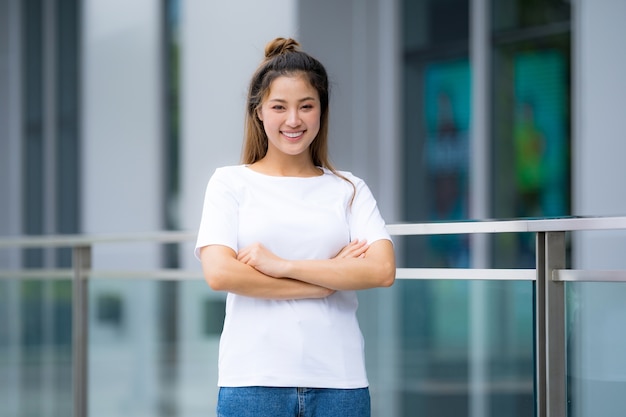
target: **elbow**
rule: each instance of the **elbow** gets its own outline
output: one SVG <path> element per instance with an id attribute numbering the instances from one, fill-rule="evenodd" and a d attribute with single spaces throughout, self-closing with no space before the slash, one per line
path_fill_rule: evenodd
<path id="1" fill-rule="evenodd" d="M 213 291 L 224 291 L 224 284 L 223 279 L 220 279 L 220 277 L 215 275 L 216 274 L 205 274 L 205 280 L 209 286 Z"/>
<path id="2" fill-rule="evenodd" d="M 375 241 L 368 251 L 372 251 L 371 262 L 369 265 L 375 273 L 375 286 L 382 287 L 389 287 L 394 284 L 396 276 L 396 266 L 394 249 L 391 241 L 385 240 Z"/>
<path id="3" fill-rule="evenodd" d="M 390 287 L 394 284 L 395 280 L 395 271 L 394 269 L 393 273 L 387 275 L 381 283 L 381 287 Z"/>
<path id="4" fill-rule="evenodd" d="M 381 266 L 380 277 L 380 287 L 390 287 L 394 284 L 396 275 L 396 270 L 394 262 L 386 262 Z"/>
<path id="5" fill-rule="evenodd" d="M 214 291 L 228 291 L 229 280 L 229 276 L 228 272 L 229 268 L 230 257 L 223 254 L 224 250 L 217 246 L 209 246 L 202 248 L 201 257 L 203 276 L 209 287 Z"/>
<path id="6" fill-rule="evenodd" d="M 205 268 L 204 275 L 205 280 L 210 288 L 214 291 L 228 291 L 228 280 L 225 271 L 217 265 L 214 265 L 208 268 Z"/>
<path id="7" fill-rule="evenodd" d="M 220 278 L 219 275 L 215 274 L 212 272 L 205 272 L 204 275 L 205 280 L 209 287 L 214 291 L 223 291 L 224 286 L 223 279 Z"/>

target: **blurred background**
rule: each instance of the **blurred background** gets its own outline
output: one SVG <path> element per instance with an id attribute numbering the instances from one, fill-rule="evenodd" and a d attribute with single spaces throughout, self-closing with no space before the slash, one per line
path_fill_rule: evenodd
<path id="1" fill-rule="evenodd" d="M 333 164 L 367 180 L 388 223 L 626 214 L 625 76 L 626 0 L 216 0 L 0 0 L 0 236 L 79 234 L 93 235 L 197 230 L 206 183 L 217 166 L 239 163 L 247 82 L 263 56 L 264 45 L 276 36 L 293 37 L 326 65 L 332 82 L 330 144 Z M 391 289 L 362 291 L 360 308 L 375 416 L 534 416 L 533 283 L 510 282 L 425 281 L 399 281 Z M 212 292 L 202 281 L 90 279 L 89 408 L 90 416 L 212 416 L 216 399 L 217 347 L 223 319 L 224 295 Z M 69 280 L 0 280 L 0 417 L 67 416 L 72 413 L 71 330 L 72 292 Z M 618 416 L 626 404 L 600 400 L 606 391 L 626 388 L 625 337 L 621 329 L 625 288 L 607 285 L 570 289 L 570 306 L 578 325 L 570 340 L 568 364 L 577 401 L 571 416 Z M 466 236 L 397 238 L 398 267 L 457 267 L 534 268 L 534 235 L 493 235 L 477 250 Z M 200 271 L 189 244 L 148 244 L 100 245 L 93 252 L 93 267 L 126 269 L 177 268 Z M 625 234 L 578 234 L 568 246 L 575 267 L 624 268 Z M 1 268 L 67 268 L 72 264 L 69 249 L 0 250 Z M 472 380 L 484 387 L 479 401 L 472 393 Z M 593 377 L 576 386 L 577 374 Z M 478 357 L 472 337 L 481 337 Z M 601 402 L 603 412 L 588 407 Z"/>

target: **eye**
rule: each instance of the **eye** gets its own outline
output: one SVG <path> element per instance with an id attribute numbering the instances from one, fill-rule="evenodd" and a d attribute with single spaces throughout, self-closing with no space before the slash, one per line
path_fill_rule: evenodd
<path id="1" fill-rule="evenodd" d="M 308 110 L 315 108 L 313 104 L 304 104 L 302 107 L 303 109 Z"/>
<path id="2" fill-rule="evenodd" d="M 276 104 L 271 107 L 272 109 L 277 111 L 284 110 L 284 106 L 279 104 Z"/>

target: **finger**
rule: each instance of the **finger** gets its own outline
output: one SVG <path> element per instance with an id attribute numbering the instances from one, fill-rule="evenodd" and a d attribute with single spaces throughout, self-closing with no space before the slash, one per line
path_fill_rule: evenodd
<path id="1" fill-rule="evenodd" d="M 355 258 L 365 253 L 369 246 L 364 242 L 347 249 L 342 253 L 340 257 L 343 258 Z"/>
<path id="2" fill-rule="evenodd" d="M 353 241 L 352 240 L 351 244 L 354 247 L 361 247 L 367 244 L 367 241 L 365 240 L 361 240 L 357 239 Z"/>
<path id="3" fill-rule="evenodd" d="M 352 252 L 352 256 L 355 257 L 361 257 L 365 255 L 365 253 L 369 247 L 369 245 L 363 245 L 363 246 L 358 248 Z"/>
<path id="4" fill-rule="evenodd" d="M 342 248 L 335 256 L 335 258 L 356 257 L 355 253 L 358 253 L 368 242 L 364 240 L 355 239 Z"/>
<path id="5" fill-rule="evenodd" d="M 253 256 L 252 255 L 251 251 L 248 249 L 244 249 L 243 251 L 239 253 L 237 258 L 240 262 L 244 263 L 249 264 Z"/>
<path id="6" fill-rule="evenodd" d="M 367 241 L 364 240 L 362 241 L 357 240 L 350 243 L 350 244 L 346 246 L 346 251 L 349 252 L 353 252 L 351 253 L 358 252 L 364 250 L 365 247 L 367 247 Z"/>

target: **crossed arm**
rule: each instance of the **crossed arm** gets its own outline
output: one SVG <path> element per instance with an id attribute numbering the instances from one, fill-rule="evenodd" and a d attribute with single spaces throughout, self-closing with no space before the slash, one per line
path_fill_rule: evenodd
<path id="1" fill-rule="evenodd" d="M 211 245 L 202 248 L 200 254 L 205 278 L 211 288 L 218 291 L 226 291 L 255 298 L 282 299 L 324 298 L 339 290 L 356 290 L 393 285 L 395 278 L 395 258 L 392 243 L 388 240 L 378 240 L 369 245 L 365 242 L 356 240 L 344 247 L 335 257 L 325 260 L 288 260 L 278 257 L 258 242 L 245 248 L 237 254 L 229 247 L 218 245 Z"/>

